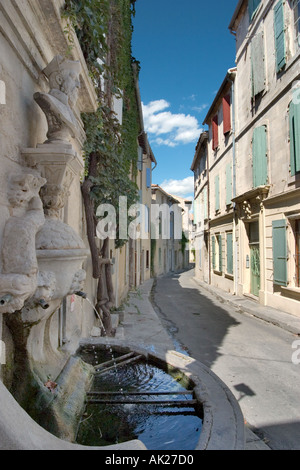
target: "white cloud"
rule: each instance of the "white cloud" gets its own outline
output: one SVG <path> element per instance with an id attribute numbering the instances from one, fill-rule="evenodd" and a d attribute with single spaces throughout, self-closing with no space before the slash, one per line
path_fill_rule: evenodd
<path id="1" fill-rule="evenodd" d="M 192 195 L 194 192 L 194 178 L 192 175 L 191 177 L 187 177 L 181 180 L 170 179 L 168 180 L 164 180 L 160 185 L 165 191 L 171 194 L 183 197 L 185 197 L 188 195 Z"/>
<path id="2" fill-rule="evenodd" d="M 189 114 L 174 114 L 169 111 L 165 111 L 171 106 L 166 100 L 160 99 L 162 100 L 153 101 L 146 105 L 142 104 L 145 127 L 145 131 L 157 138 L 153 140 L 159 145 L 166 145 L 172 147 L 182 144 L 192 143 L 198 139 L 201 132 L 197 119 Z M 167 137 L 162 138 L 164 135 Z"/>

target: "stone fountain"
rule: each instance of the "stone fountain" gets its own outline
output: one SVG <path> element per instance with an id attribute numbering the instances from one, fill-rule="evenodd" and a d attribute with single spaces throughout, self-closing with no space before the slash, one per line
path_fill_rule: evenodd
<path id="1" fill-rule="evenodd" d="M 70 357 L 70 351 L 59 350 L 51 332 L 51 319 L 66 297 L 83 290 L 86 275 L 83 265 L 89 253 L 83 241 L 73 227 L 65 223 L 63 219 L 65 205 L 68 199 L 71 185 L 80 185 L 80 180 L 84 167 L 80 152 L 84 134 L 80 120 L 75 116 L 75 109 L 80 83 L 79 77 L 81 70 L 80 62 L 67 60 L 60 56 L 56 56 L 43 71 L 49 82 L 50 93 L 35 93 L 34 99 L 45 114 L 48 126 L 47 140 L 35 148 L 26 148 L 21 153 L 26 164 L 21 174 L 11 175 L 9 195 L 11 216 L 6 223 L 1 254 L 2 258 L 2 271 L 0 275 L 0 312 L 5 314 L 6 323 L 12 335 L 15 352 L 15 364 L 13 390 L 15 397 L 26 409 L 30 389 L 33 382 L 42 388 L 49 378 L 56 378 L 62 370 Z"/>

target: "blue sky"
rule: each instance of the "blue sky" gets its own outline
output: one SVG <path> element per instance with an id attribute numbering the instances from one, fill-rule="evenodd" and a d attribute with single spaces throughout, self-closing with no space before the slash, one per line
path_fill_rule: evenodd
<path id="1" fill-rule="evenodd" d="M 144 112 L 145 129 L 158 164 L 153 173 L 153 183 L 160 185 L 170 193 L 186 197 L 193 195 L 193 174 L 190 169 L 195 152 L 195 147 L 203 127 L 202 123 L 211 104 L 224 79 L 228 69 L 235 66 L 235 38 L 229 31 L 228 26 L 239 0 L 217 0 L 210 2 L 199 0 L 137 0 L 132 47 L 133 56 L 141 62 L 140 89 Z"/>

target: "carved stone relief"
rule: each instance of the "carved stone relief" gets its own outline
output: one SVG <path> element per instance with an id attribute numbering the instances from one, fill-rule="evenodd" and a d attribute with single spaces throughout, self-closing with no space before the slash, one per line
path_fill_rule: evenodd
<path id="1" fill-rule="evenodd" d="M 45 221 L 42 203 L 39 194 L 40 188 L 46 183 L 45 179 L 35 175 L 34 174 L 21 174 L 13 175 L 10 180 L 8 199 L 11 205 L 13 214 L 6 223 L 4 230 L 1 254 L 2 258 L 2 272 L 0 275 L 0 313 L 12 313 L 22 308 L 26 300 L 35 292 L 37 285 L 37 279 L 38 267 L 35 244 L 36 233 L 40 230 Z"/>

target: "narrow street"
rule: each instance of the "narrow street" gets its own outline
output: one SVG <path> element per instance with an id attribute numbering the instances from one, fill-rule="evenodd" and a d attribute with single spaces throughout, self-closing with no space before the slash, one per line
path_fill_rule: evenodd
<path id="1" fill-rule="evenodd" d="M 172 336 L 175 348 L 179 351 L 188 354 L 206 365 L 222 379 L 231 390 L 239 402 L 247 425 L 266 442 L 272 450 L 293 450 L 300 449 L 300 366 L 292 363 L 292 344 L 298 337 L 281 328 L 254 317 L 246 313 L 240 312 L 217 300 L 214 296 L 204 289 L 193 279 L 194 269 L 178 274 L 170 274 L 159 278 L 155 281 L 152 292 L 153 305 L 165 327 Z"/>

